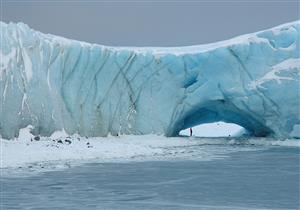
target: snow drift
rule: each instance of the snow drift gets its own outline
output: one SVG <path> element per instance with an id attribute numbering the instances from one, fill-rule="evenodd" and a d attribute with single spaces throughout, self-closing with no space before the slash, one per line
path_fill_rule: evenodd
<path id="1" fill-rule="evenodd" d="M 63 130 L 70 134 L 78 133 L 82 136 L 101 136 L 123 134 L 162 134 L 168 136 L 176 136 L 180 130 L 203 123 L 221 121 L 239 124 L 256 136 L 271 136 L 278 138 L 300 137 L 300 103 L 299 98 L 300 90 L 300 59 L 299 38 L 300 22 L 297 21 L 259 32 L 242 36 L 225 41 L 206 45 L 170 48 L 131 48 L 111 47 L 77 41 L 35 31 L 22 23 L 1 23 L 0 80 L 0 133 L 3 138 L 9 139 L 18 135 L 20 129 L 32 125 L 34 135 L 50 136 L 54 131 Z"/>

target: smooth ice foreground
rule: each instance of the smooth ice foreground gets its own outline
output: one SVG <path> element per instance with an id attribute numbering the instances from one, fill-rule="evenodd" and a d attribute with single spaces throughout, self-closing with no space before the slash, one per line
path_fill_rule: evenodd
<path id="1" fill-rule="evenodd" d="M 64 130 L 70 134 L 78 133 L 82 136 L 103 136 L 121 134 L 162 134 L 168 136 L 175 136 L 183 129 L 204 123 L 221 121 L 239 124 L 255 136 L 270 136 L 278 138 L 300 137 L 299 91 L 300 67 L 299 38 L 300 22 L 297 21 L 259 32 L 212 44 L 198 46 L 169 48 L 118 48 L 85 43 L 35 31 L 22 23 L 1 23 L 0 116 L 0 133 L 3 138 L 9 139 L 18 135 L 20 129 L 32 125 L 34 134 L 48 136 L 58 130 Z"/>

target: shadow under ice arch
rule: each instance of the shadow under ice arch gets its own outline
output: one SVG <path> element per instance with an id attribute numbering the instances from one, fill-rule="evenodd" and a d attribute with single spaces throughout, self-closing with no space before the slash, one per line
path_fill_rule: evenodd
<path id="1" fill-rule="evenodd" d="M 1 35 L 0 51 L 1 55 L 0 76 L 0 135 L 8 140 L 19 135 L 19 129 L 32 125 L 34 134 L 48 136 L 58 130 L 64 130 L 69 134 L 77 133 L 83 136 L 102 136 L 124 134 L 156 134 L 176 137 L 181 129 L 204 123 L 222 121 L 234 123 L 242 126 L 256 136 L 269 136 L 280 138 L 300 137 L 300 47 L 299 40 L 300 22 L 296 21 L 267 30 L 245 35 L 221 42 L 198 46 L 167 48 L 153 48 L 111 47 L 77 41 L 35 31 L 22 23 L 0 23 Z"/>

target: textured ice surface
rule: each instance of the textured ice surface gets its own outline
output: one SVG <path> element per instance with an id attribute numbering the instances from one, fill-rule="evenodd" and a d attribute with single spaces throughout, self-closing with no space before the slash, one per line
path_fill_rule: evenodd
<path id="1" fill-rule="evenodd" d="M 274 146 L 300 148 L 300 142 L 298 139 L 274 140 L 273 138 L 253 137 L 245 139 L 211 138 L 183 137 L 168 137 L 153 135 L 142 135 L 140 136 L 134 135 L 100 137 L 93 137 L 87 138 L 76 135 L 69 136 L 63 132 L 55 132 L 49 137 L 41 137 L 39 141 L 34 140 L 34 136 L 30 132 L 30 125 L 26 128 L 20 129 L 18 138 L 11 140 L 6 140 L 0 139 L 2 148 L 0 170 L 3 168 L 12 169 L 22 167 L 21 172 L 25 168 L 30 165 L 38 170 L 43 168 L 47 169 L 68 167 L 77 164 L 99 162 L 103 163 L 108 162 L 156 161 L 182 161 L 192 160 L 203 161 L 224 158 L 228 154 L 233 152 L 265 150 Z M 11 170 L 7 171 L 2 170 L 2 175 Z"/>
<path id="2" fill-rule="evenodd" d="M 180 130 L 203 123 L 221 121 L 239 124 L 258 136 L 270 135 L 277 138 L 300 137 L 300 103 L 299 98 L 300 90 L 300 62 L 299 39 L 300 22 L 297 21 L 259 32 L 212 44 L 197 46 L 169 48 L 133 48 L 111 47 L 77 41 L 35 31 L 22 23 L 1 23 L 1 37 L 0 100 L 0 133 L 4 139 L 17 136 L 20 129 L 32 124 L 33 134 L 50 135 L 59 129 L 71 134 L 78 133 L 83 136 L 101 136 L 121 134 L 147 134 L 152 133 L 173 136 L 178 134 Z"/>

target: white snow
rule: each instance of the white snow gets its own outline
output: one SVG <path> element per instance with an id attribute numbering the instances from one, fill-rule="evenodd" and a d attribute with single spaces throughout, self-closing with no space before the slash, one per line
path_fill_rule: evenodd
<path id="1" fill-rule="evenodd" d="M 31 132 L 31 131 L 33 128 L 33 126 L 32 125 L 28 125 L 28 126 L 22 129 L 20 129 L 19 134 L 19 135 L 18 139 L 31 140 L 29 139 L 34 138 L 34 136 Z"/>
<path id="2" fill-rule="evenodd" d="M 196 138 L 176 137 L 170 138 L 154 135 L 130 136 L 116 136 L 88 138 L 77 136 L 79 135 L 68 136 L 65 131 L 60 131 L 56 132 L 50 137 L 42 137 L 37 141 L 31 133 L 32 125 L 20 130 L 19 137 L 13 140 L 8 140 L 0 139 L 1 147 L 1 168 L 10 168 L 25 167 L 31 164 L 41 163 L 42 165 L 54 163 L 57 165 L 62 165 L 68 162 L 78 163 L 83 162 L 111 162 L 134 161 L 177 160 L 210 160 L 218 158 L 224 158 L 228 153 L 242 150 L 263 149 L 256 146 L 275 146 L 273 145 L 285 146 L 300 147 L 300 140 L 284 140 L 284 141 L 261 138 L 242 139 L 224 138 Z M 233 147 L 227 145 L 248 145 L 248 147 Z M 214 145 L 218 147 L 208 147 Z"/>
<path id="3" fill-rule="evenodd" d="M 24 109 L 25 104 L 27 99 L 27 95 L 26 92 L 24 92 L 22 100 L 22 106 L 21 111 L 25 110 Z"/>
<path id="4" fill-rule="evenodd" d="M 27 82 L 29 82 L 32 78 L 33 72 L 32 67 L 32 63 L 30 58 L 25 48 L 24 50 L 23 48 L 22 53 L 22 54 L 24 62 L 24 69 L 26 76 Z"/>
<path id="5" fill-rule="evenodd" d="M 284 71 L 288 71 L 291 69 L 295 69 L 299 72 L 297 73 L 300 74 L 300 58 L 292 58 L 285 60 L 278 64 L 273 66 L 271 71 L 270 71 L 262 77 L 259 79 L 251 82 L 250 84 L 250 88 L 253 89 L 260 87 L 262 88 L 264 83 L 274 80 L 279 84 L 281 84 L 282 81 L 280 80 L 293 80 L 293 78 L 291 77 L 283 76 L 279 76 L 278 74 Z"/>
<path id="6" fill-rule="evenodd" d="M 300 58 L 293 58 L 285 60 L 284 61 L 278 64 L 273 67 L 273 70 L 278 72 L 281 71 L 287 70 L 290 69 L 298 69 L 299 71 L 300 65 Z"/>

